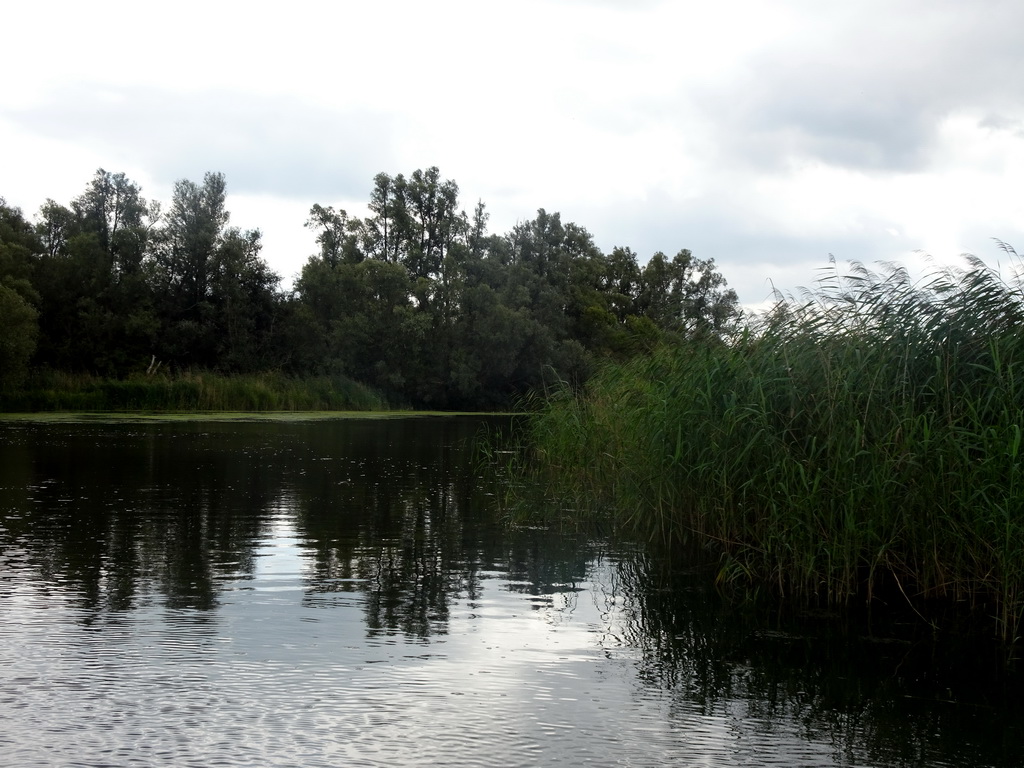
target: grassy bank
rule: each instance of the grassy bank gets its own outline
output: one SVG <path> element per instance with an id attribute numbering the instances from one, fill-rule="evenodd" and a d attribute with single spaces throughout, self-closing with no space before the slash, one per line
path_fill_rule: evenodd
<path id="1" fill-rule="evenodd" d="M 1006 282 L 978 261 L 962 271 L 944 271 L 917 286 L 898 268 L 877 276 L 857 266 L 847 275 L 835 270 L 814 294 L 783 302 L 732 339 L 688 343 L 624 365 L 608 367 L 591 382 L 583 398 L 561 393 L 532 420 L 529 438 L 538 460 L 535 465 L 566 505 L 603 510 L 618 523 L 670 542 L 687 539 L 720 552 L 719 581 L 836 602 L 885 594 L 907 600 L 924 613 L 929 599 L 956 600 L 991 615 L 1005 640 L 1017 639 L 1024 613 L 1024 475 L 1020 466 L 1024 419 L 1024 294 L 1020 280 Z"/>
<path id="2" fill-rule="evenodd" d="M 330 410 L 387 410 L 390 406 L 380 394 L 344 376 L 295 378 L 275 373 L 227 376 L 206 372 L 195 373 L 189 372 L 171 376 L 138 376 L 123 380 L 103 379 L 87 375 L 45 372 L 35 374 L 18 390 L 0 392 L 0 411 L 13 412 L 40 411 L 307 411 Z"/>

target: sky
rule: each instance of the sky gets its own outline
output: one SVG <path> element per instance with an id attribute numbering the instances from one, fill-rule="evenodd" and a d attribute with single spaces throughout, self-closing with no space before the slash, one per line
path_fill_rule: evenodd
<path id="1" fill-rule="evenodd" d="M 993 237 L 1024 250 L 1024 4 L 1018 0 L 718 0 L 588 0 L 301 2 L 245 5 L 214 0 L 152 4 L 93 0 L 89 2 L 16 3 L 5 10 L 0 66 L 7 74 L 0 92 L 0 195 L 32 218 L 48 197 L 66 205 L 82 192 L 98 168 L 124 173 L 167 209 L 176 179 L 200 181 L 207 170 L 226 174 L 231 225 L 263 231 L 264 258 L 288 285 L 317 247 L 304 223 L 313 204 L 330 205 L 363 217 L 374 176 L 435 167 L 459 185 L 461 206 L 468 212 L 482 199 L 490 215 L 490 232 L 502 235 L 543 208 L 588 229 L 601 250 L 630 246 L 642 263 L 658 251 L 712 258 L 745 305 L 758 306 L 772 295 L 812 285 L 828 261 L 897 262 L 927 272 L 926 254 L 945 264 L 969 252 L 994 265 L 1006 258 Z"/>

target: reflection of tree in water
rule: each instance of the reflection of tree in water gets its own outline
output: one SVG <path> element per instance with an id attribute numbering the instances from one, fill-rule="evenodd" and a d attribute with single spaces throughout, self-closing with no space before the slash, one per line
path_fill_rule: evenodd
<path id="1" fill-rule="evenodd" d="M 9 426 L 0 449 L 0 500 L 7 511 L 0 530 L 0 541 L 6 551 L 20 551 L 48 587 L 71 596 L 89 621 L 100 613 L 122 611 L 143 605 L 162 593 L 168 607 L 206 609 L 216 605 L 217 575 L 252 571 L 254 542 L 266 525 L 266 519 L 252 510 L 265 510 L 279 489 L 280 478 L 266 468 L 239 459 L 246 449 L 230 432 L 205 431 L 197 425 L 46 425 Z"/>
<path id="2" fill-rule="evenodd" d="M 450 601 L 460 595 L 472 599 L 480 590 L 480 575 L 508 555 L 490 506 L 473 472 L 471 439 L 479 432 L 480 420 L 447 418 L 281 424 L 219 424 L 205 423 L 26 425 L 9 427 L 0 448 L 0 543 L 31 566 L 47 584 L 90 612 L 122 611 L 158 600 L 171 607 L 201 609 L 215 607 L 220 582 L 255 572 L 255 547 L 269 534 L 274 513 L 296 514 L 301 546 L 310 548 L 315 571 L 310 584 L 319 593 L 357 589 L 366 594 L 367 622 L 372 632 L 400 632 L 419 637 L 445 631 Z"/>
<path id="3" fill-rule="evenodd" d="M 350 432 L 347 444 L 337 447 L 300 483 L 297 519 L 301 539 L 311 550 L 313 565 L 308 581 L 308 601 L 321 603 L 331 593 L 362 593 L 370 634 L 399 634 L 420 639 L 447 632 L 450 607 L 460 599 L 471 605 L 482 593 L 482 580 L 500 571 L 508 577 L 510 588 L 534 594 L 549 593 L 584 579 L 588 557 L 575 547 L 571 559 L 566 541 L 538 531 L 511 535 L 497 519 L 497 509 L 475 469 L 475 441 L 480 435 L 480 419 L 426 421 L 378 423 L 364 438 Z"/>
<path id="4" fill-rule="evenodd" d="M 799 722 L 809 738 L 829 737 L 841 762 L 851 764 L 924 765 L 960 753 L 976 765 L 982 755 L 993 765 L 1018 765 L 1024 738 L 1019 676 L 998 668 L 993 647 L 910 633 L 920 626 L 917 622 L 901 623 L 895 614 L 886 618 L 805 612 L 731 604 L 713 591 L 707 569 L 698 566 L 690 573 L 667 569 L 658 558 L 640 554 L 624 560 L 597 590 L 608 609 L 625 605 L 619 612 L 621 638 L 605 638 L 609 643 L 621 642 L 640 650 L 639 677 L 656 690 L 672 690 L 679 711 L 722 715 L 756 723 L 768 734 L 785 722 Z"/>
<path id="5" fill-rule="evenodd" d="M 969 754 L 974 764 L 1016 765 L 1024 738 L 1019 676 L 991 674 L 992 649 L 942 643 L 857 619 L 781 613 L 729 604 L 713 591 L 708 573 L 666 569 L 656 556 L 640 554 L 596 561 L 592 542 L 539 530 L 505 531 L 473 468 L 472 453 L 479 422 L 456 419 L 304 425 L 8 425 L 0 442 L 0 548 L 7 563 L 27 564 L 40 575 L 41 588 L 72 599 L 88 622 L 162 599 L 165 605 L 197 609 L 214 607 L 222 578 L 255 574 L 255 547 L 270 534 L 274 509 L 289 514 L 306 555 L 307 600 L 320 604 L 358 592 L 370 634 L 399 634 L 419 640 L 447 632 L 451 607 L 461 600 L 472 610 L 486 579 L 500 578 L 504 587 L 535 597 L 533 607 L 557 614 L 564 593 L 569 612 L 587 579 L 607 621 L 600 644 L 636 655 L 639 679 L 653 690 L 668 690 L 675 711 L 743 719 L 771 734 L 785 723 L 798 722 L 809 736 L 830 738 L 840 763 L 922 766 L 942 755 Z"/>
<path id="6" fill-rule="evenodd" d="M 487 541 L 481 530 L 494 523 L 472 471 L 472 447 L 469 442 L 479 427 L 471 422 L 444 420 L 433 425 L 389 422 L 335 455 L 299 486 L 298 525 L 313 555 L 313 572 L 309 578 L 309 593 L 319 597 L 332 592 L 364 592 L 367 627 L 371 633 L 397 633 L 423 638 L 446 631 L 451 600 L 479 589 L 480 572 L 490 558 Z"/>

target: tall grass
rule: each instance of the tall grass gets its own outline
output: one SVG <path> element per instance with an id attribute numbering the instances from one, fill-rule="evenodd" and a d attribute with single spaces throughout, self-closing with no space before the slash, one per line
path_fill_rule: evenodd
<path id="1" fill-rule="evenodd" d="M 187 372 L 171 376 L 137 376 L 124 380 L 103 379 L 87 375 L 52 372 L 38 372 L 19 390 L 0 392 L 0 411 L 119 411 L 142 410 L 181 411 L 285 411 L 336 410 L 388 410 L 388 404 L 380 394 L 363 385 L 341 376 L 296 378 L 277 373 L 227 376 L 208 372 Z"/>
<path id="2" fill-rule="evenodd" d="M 879 275 L 857 264 L 843 273 L 834 264 L 816 290 L 783 300 L 728 340 L 710 339 L 662 349 L 652 356 L 602 370 L 581 398 L 563 391 L 532 419 L 530 437 L 541 470 L 559 494 L 609 511 L 617 522 L 666 541 L 692 540 L 721 553 L 720 582 L 771 586 L 775 591 L 840 602 L 859 596 L 902 593 L 919 609 L 931 598 L 951 598 L 988 611 L 1006 640 L 1015 640 L 1024 616 L 1024 476 L 1020 467 L 1024 418 L 1024 293 L 1019 276 L 1006 280 L 974 258 L 964 270 L 944 269 L 917 285 L 902 268 L 889 266 Z"/>

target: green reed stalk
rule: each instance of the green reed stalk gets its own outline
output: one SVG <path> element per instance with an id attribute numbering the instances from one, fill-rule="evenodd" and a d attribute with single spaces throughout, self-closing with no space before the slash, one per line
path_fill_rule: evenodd
<path id="1" fill-rule="evenodd" d="M 878 276 L 857 264 L 846 274 L 833 267 L 815 292 L 780 302 L 732 338 L 695 340 L 599 372 L 582 398 L 561 391 L 533 418 L 530 437 L 539 459 L 535 465 L 562 497 L 603 509 L 621 524 L 665 540 L 692 539 L 721 552 L 721 582 L 768 583 L 782 593 L 821 597 L 834 603 L 896 589 L 913 602 L 940 596 L 985 606 L 1007 640 L 1016 638 L 1024 617 L 1024 485 L 1020 465 L 1024 402 L 1024 293 L 1019 280 L 1008 284 L 977 260 L 964 271 L 941 270 L 922 285 L 913 285 L 905 271 L 893 268 Z"/>

